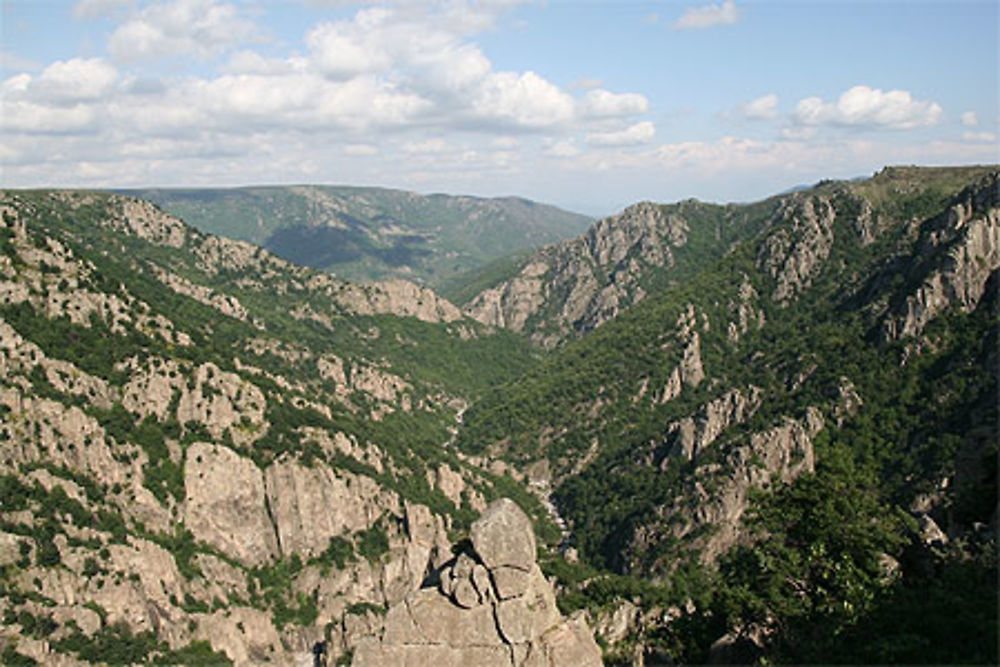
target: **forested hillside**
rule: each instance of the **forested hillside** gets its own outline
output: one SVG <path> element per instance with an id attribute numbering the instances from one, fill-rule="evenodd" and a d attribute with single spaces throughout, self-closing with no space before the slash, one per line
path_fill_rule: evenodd
<path id="1" fill-rule="evenodd" d="M 338 277 L 356 280 L 407 278 L 441 289 L 467 278 L 463 275 L 515 251 L 533 249 L 584 232 L 591 218 L 516 197 L 490 199 L 439 194 L 425 195 L 400 190 L 338 186 L 273 186 L 224 189 L 148 189 L 123 192 L 152 201 L 200 230 L 259 245 L 289 261 L 334 273 Z"/>
<path id="2" fill-rule="evenodd" d="M 462 310 L 426 287 L 399 278 L 360 285 L 288 262 L 255 245 L 202 233 L 141 198 L 92 192 L 0 191 L 0 661 L 6 664 L 157 663 L 311 664 L 316 649 L 329 664 L 379 664 L 392 656 L 509 665 L 596 664 L 598 639 L 606 664 L 997 663 L 996 576 L 1000 250 L 1000 169 L 992 167 L 886 168 L 868 180 L 830 181 L 747 205 L 640 203 L 596 224 L 579 238 L 499 257 L 448 283 Z M 268 236 L 285 224 L 267 217 L 302 204 L 289 190 L 245 190 L 232 203 L 231 223 L 258 219 Z M 480 213 L 451 202 L 471 240 Z"/>
<path id="3" fill-rule="evenodd" d="M 397 280 L 359 287 L 286 262 L 252 245 L 201 234 L 146 202 L 122 196 L 80 192 L 5 192 L 1 194 L 0 317 L 0 604 L 4 662 L 102 662 L 297 661 L 318 641 L 327 642 L 330 661 L 347 657 L 386 607 L 420 586 L 428 570 L 451 558 L 449 535 L 460 535 L 489 501 L 503 494 L 518 499 L 547 524 L 540 506 L 515 483 L 469 465 L 442 447 L 452 436 L 456 416 L 486 388 L 514 377 L 532 364 L 536 353 L 511 333 L 486 329 L 425 288 Z"/>
<path id="4" fill-rule="evenodd" d="M 589 569 L 552 565 L 566 585 L 565 604 L 586 606 L 606 622 L 605 639 L 616 643 L 623 656 L 632 650 L 696 663 L 709 657 L 749 660 L 758 655 L 795 662 L 991 662 L 996 656 L 995 564 L 997 421 L 997 270 L 1000 265 L 1000 193 L 996 169 L 891 168 L 864 182 L 831 182 L 726 213 L 731 220 L 743 214 L 747 240 L 730 245 L 719 258 L 690 268 L 686 280 L 648 293 L 640 303 L 549 357 L 518 380 L 494 390 L 466 412 L 458 445 L 467 452 L 512 461 L 550 489 L 571 531 L 569 542 Z M 536 322 L 535 332 L 562 320 Z"/>

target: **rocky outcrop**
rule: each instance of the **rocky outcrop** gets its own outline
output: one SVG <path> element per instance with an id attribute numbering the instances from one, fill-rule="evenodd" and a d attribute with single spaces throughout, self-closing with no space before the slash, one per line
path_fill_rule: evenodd
<path id="1" fill-rule="evenodd" d="M 658 510 L 659 519 L 636 531 L 632 544 L 641 551 L 648 545 L 662 541 L 664 533 L 683 542 L 685 550 L 698 554 L 702 563 L 712 563 L 739 541 L 741 534 L 741 519 L 749 504 L 748 496 L 752 489 L 764 489 L 777 482 L 791 482 L 802 474 L 814 471 L 815 461 L 813 439 L 825 426 L 820 410 L 810 407 L 799 420 L 787 417 L 778 425 L 732 444 L 718 463 L 709 463 L 696 467 L 690 482 L 684 493 Z M 666 563 L 656 567 L 669 567 Z"/>
<path id="2" fill-rule="evenodd" d="M 385 512 L 400 513 L 398 496 L 387 491 L 370 478 L 343 472 L 336 473 L 327 466 L 308 467 L 291 460 L 281 460 L 268 467 L 264 475 L 264 483 L 268 509 L 276 529 L 279 552 L 284 555 L 299 554 L 303 559 L 320 554 L 328 545 L 331 538 L 369 528 Z"/>
<path id="3" fill-rule="evenodd" d="M 343 288 L 337 294 L 337 302 L 349 312 L 362 315 L 385 314 L 416 318 L 426 322 L 453 322 L 464 318 L 458 308 L 429 289 L 405 280 L 395 279 L 363 285 L 345 283 Z"/>
<path id="4" fill-rule="evenodd" d="M 894 340 L 919 335 L 930 321 L 949 308 L 957 308 L 964 312 L 974 310 L 985 293 L 987 280 L 1000 268 L 1000 173 L 993 173 L 974 186 L 965 190 L 947 212 L 925 224 L 908 282 L 917 285 L 884 317 L 881 327 L 884 340 Z"/>
<path id="5" fill-rule="evenodd" d="M 731 318 L 727 326 L 727 338 L 729 342 L 735 344 L 750 330 L 763 328 L 765 321 L 765 316 L 763 311 L 757 303 L 759 296 L 756 290 L 750 281 L 748 276 L 744 275 L 735 299 L 731 300 L 729 304 L 729 314 Z"/>
<path id="6" fill-rule="evenodd" d="M 511 501 L 503 498 L 490 505 L 470 531 L 471 546 L 435 573 L 438 583 L 413 592 L 400 603 L 389 608 L 382 629 L 358 641 L 353 662 L 357 667 L 380 667 L 384 665 L 429 666 L 439 667 L 475 665 L 504 667 L 517 666 L 555 667 L 565 665 L 594 666 L 601 665 L 601 653 L 581 615 L 565 620 L 556 607 L 553 589 L 543 576 L 535 560 L 536 543 L 529 518 Z"/>
<path id="7" fill-rule="evenodd" d="M 249 565 L 263 565 L 278 554 L 278 542 L 274 525 L 265 505 L 265 488 L 263 475 L 253 462 L 240 456 L 227 447 L 206 443 L 194 443 L 187 452 L 184 476 L 186 493 L 184 523 L 197 539 L 205 542 Z"/>
<path id="8" fill-rule="evenodd" d="M 746 392 L 736 389 L 730 390 L 720 397 L 701 406 L 696 415 L 673 422 L 668 426 L 663 450 L 668 456 L 663 462 L 664 466 L 672 459 L 694 460 L 703 450 L 709 446 L 732 425 L 742 423 L 750 417 L 760 405 L 760 389 L 751 385 Z"/>
<path id="9" fill-rule="evenodd" d="M 836 212 L 830 200 L 825 197 L 808 194 L 791 197 L 783 202 L 776 218 L 784 224 L 768 237 L 762 246 L 758 258 L 758 266 L 775 281 L 771 299 L 784 306 L 810 285 L 829 254 L 834 242 L 833 223 L 836 217 Z"/>
<path id="10" fill-rule="evenodd" d="M 187 228 L 180 220 L 166 213 L 154 205 L 146 201 L 129 197 L 116 197 L 115 201 L 121 205 L 121 219 L 115 223 L 121 224 L 121 228 L 153 244 L 177 248 L 183 247 L 187 239 Z"/>
<path id="11" fill-rule="evenodd" d="M 674 264 L 673 250 L 688 243 L 689 223 L 681 214 L 667 212 L 660 205 L 644 202 L 627 208 L 621 213 L 598 222 L 583 236 L 548 247 L 533 256 L 515 276 L 478 294 L 463 309 L 466 314 L 483 323 L 530 334 L 535 342 L 548 346 L 592 329 L 613 318 L 624 309 L 642 300 L 647 293 L 641 285 L 650 272 L 669 268 Z"/>
<path id="12" fill-rule="evenodd" d="M 178 294 L 189 297 L 220 312 L 224 315 L 243 321 L 248 321 L 248 312 L 236 297 L 222 293 L 205 286 L 197 284 L 169 271 L 154 266 L 152 270 L 159 280 L 167 287 Z"/>

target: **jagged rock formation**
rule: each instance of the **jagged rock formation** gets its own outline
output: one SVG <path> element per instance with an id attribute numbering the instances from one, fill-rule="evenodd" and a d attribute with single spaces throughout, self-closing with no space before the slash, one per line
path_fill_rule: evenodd
<path id="1" fill-rule="evenodd" d="M 964 190 L 952 207 L 921 228 L 921 237 L 909 270 L 908 282 L 916 287 L 886 313 L 881 325 L 883 336 L 888 340 L 918 336 L 930 321 L 950 307 L 956 307 L 966 313 L 977 306 L 985 291 L 987 280 L 1000 266 L 1000 175 L 994 173 Z"/>
<path id="2" fill-rule="evenodd" d="M 696 414 L 671 423 L 667 428 L 666 445 L 665 449 L 669 457 L 692 461 L 701 452 L 715 441 L 731 425 L 742 423 L 752 415 L 760 405 L 760 391 L 758 387 L 751 386 L 745 393 L 737 389 L 730 390 L 722 396 L 703 405 Z"/>
<path id="3" fill-rule="evenodd" d="M 353 664 L 359 667 L 404 666 L 523 666 L 554 667 L 566 665 L 595 666 L 602 664 L 600 652 L 582 616 L 564 619 L 557 610 L 554 593 L 535 561 L 536 544 L 530 521 L 514 502 L 504 498 L 491 504 L 470 530 L 471 549 L 463 550 L 435 574 L 440 583 L 413 592 L 400 603 L 389 608 L 382 630 L 358 643 Z"/>
<path id="4" fill-rule="evenodd" d="M 147 643 L 138 661 L 212 650 L 241 664 L 311 662 L 313 645 L 325 643 L 328 659 L 373 664 L 594 664 L 601 659 L 582 617 L 562 618 L 538 562 L 529 520 L 509 503 L 487 504 L 521 482 L 548 505 L 524 503 L 539 518 L 550 507 L 567 559 L 645 579 L 623 598 L 599 583 L 596 611 L 579 581 L 576 590 L 610 648 L 607 659 L 676 660 L 672 633 L 705 611 L 682 599 L 648 605 L 647 586 L 727 561 L 730 551 L 761 537 L 745 518 L 757 491 L 773 501 L 834 474 L 816 458 L 855 449 L 891 468 L 877 499 L 915 514 L 927 577 L 945 550 L 988 542 L 996 517 L 990 462 L 995 456 L 996 289 L 1000 281 L 1000 200 L 995 167 L 952 170 L 888 170 L 865 182 L 831 183 L 750 206 L 638 205 L 579 239 L 538 253 L 496 291 L 489 327 L 469 318 L 425 289 L 403 281 L 358 287 L 290 264 L 248 244 L 205 236 L 142 201 L 92 193 L 0 192 L 0 645 L 47 664 L 85 660 L 89 649 Z M 517 329 L 545 346 L 576 340 L 542 359 L 496 325 Z M 870 580 L 912 567 L 902 555 L 886 547 Z M 703 656 L 723 656 L 747 628 L 729 629 Z M 468 529 L 472 511 L 485 514 L 456 547 L 447 538 Z"/>
<path id="5" fill-rule="evenodd" d="M 480 293 L 463 308 L 464 312 L 483 323 L 529 334 L 536 343 L 548 346 L 590 330 L 615 317 L 621 311 L 643 299 L 649 286 L 650 272 L 667 270 L 674 266 L 674 252 L 687 244 L 690 228 L 684 205 L 674 212 L 646 201 L 630 207 L 619 214 L 598 222 L 583 236 L 548 247 L 536 254 L 522 267 L 517 275 Z M 699 203 L 691 202 L 689 207 L 696 211 Z"/>
<path id="6" fill-rule="evenodd" d="M 741 534 L 740 521 L 749 504 L 749 494 L 752 489 L 767 489 L 771 484 L 791 482 L 799 476 L 814 470 L 815 462 L 813 439 L 825 426 L 820 410 L 810 407 L 800 419 L 786 418 L 779 424 L 765 431 L 755 433 L 728 449 L 721 462 L 701 465 L 695 468 L 684 494 L 659 510 L 660 516 L 667 520 L 670 528 L 655 521 L 638 531 L 635 540 L 637 544 L 661 539 L 664 530 L 685 544 L 685 549 L 698 554 L 703 563 L 711 563 L 738 542 Z M 726 396 L 725 402 L 735 400 L 735 396 Z"/>
<path id="7" fill-rule="evenodd" d="M 786 223 L 770 234 L 760 248 L 759 267 L 773 279 L 775 284 L 771 297 L 777 303 L 785 305 L 795 296 L 810 286 L 815 275 L 822 267 L 832 248 L 834 237 L 833 224 L 836 217 L 836 212 L 829 198 L 808 193 L 792 196 L 783 202 L 776 217 L 780 221 Z"/>

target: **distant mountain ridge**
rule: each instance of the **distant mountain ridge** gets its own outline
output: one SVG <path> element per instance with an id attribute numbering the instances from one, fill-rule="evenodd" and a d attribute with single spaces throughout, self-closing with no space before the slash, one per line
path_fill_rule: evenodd
<path id="1" fill-rule="evenodd" d="M 257 244 L 287 260 L 358 281 L 398 277 L 440 287 L 461 274 L 479 268 L 507 254 L 552 243 L 583 232 L 593 219 L 518 197 L 485 198 L 439 194 L 422 195 L 413 192 L 373 187 L 297 185 L 230 188 L 192 188 L 125 190 L 119 191 L 149 200 L 203 231 Z"/>

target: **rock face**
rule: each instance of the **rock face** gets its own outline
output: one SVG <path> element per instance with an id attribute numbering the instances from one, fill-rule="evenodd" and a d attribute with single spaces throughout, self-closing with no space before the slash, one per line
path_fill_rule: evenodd
<path id="1" fill-rule="evenodd" d="M 266 511 L 264 476 L 251 461 L 240 456 L 227 447 L 205 443 L 195 443 L 188 451 L 185 473 L 186 498 L 185 505 L 185 524 L 196 537 L 247 563 L 261 566 L 278 553 L 278 542 L 273 524 Z"/>
<path id="2" fill-rule="evenodd" d="M 686 417 L 668 425 L 666 440 L 669 458 L 680 458 L 691 461 L 703 450 L 714 442 L 730 425 L 742 423 L 751 416 L 760 404 L 760 389 L 751 385 L 746 393 L 736 389 L 731 390 L 722 396 L 703 405 L 695 417 Z"/>
<path id="3" fill-rule="evenodd" d="M 966 189 L 948 211 L 925 224 L 909 282 L 917 286 L 882 319 L 882 331 L 884 340 L 895 340 L 920 334 L 929 322 L 950 307 L 956 307 L 965 313 L 973 310 L 985 293 L 987 280 L 1000 268 L 1000 174 L 993 173 L 974 186 Z"/>
<path id="4" fill-rule="evenodd" d="M 601 653 L 582 617 L 563 618 L 557 608 L 553 591 L 535 561 L 536 540 L 529 519 L 514 502 L 502 498 L 490 505 L 470 531 L 471 548 L 461 552 L 435 573 L 438 584 L 419 589 L 389 609 L 381 632 L 362 639 L 357 645 L 353 664 L 358 667 L 381 667 L 385 665 L 446 667 L 467 665 L 509 667 L 601 666 Z"/>
<path id="5" fill-rule="evenodd" d="M 771 298 L 776 302 L 785 306 L 795 296 L 810 286 L 814 277 L 830 253 L 834 239 L 833 224 L 837 213 L 827 197 L 802 196 L 792 197 L 784 203 L 778 215 L 788 226 L 771 234 L 762 248 L 758 261 L 759 267 L 775 280 L 775 287 Z"/>
<path id="6" fill-rule="evenodd" d="M 464 308 L 465 313 L 484 323 L 530 334 L 535 343 L 551 346 L 575 334 L 586 332 L 615 317 L 625 308 L 643 299 L 646 293 L 641 283 L 649 271 L 670 268 L 674 263 L 673 250 L 688 242 L 689 223 L 681 214 L 664 212 L 664 208 L 646 201 L 627 208 L 621 213 L 598 222 L 583 236 L 545 248 L 525 264 L 518 275 L 477 295 Z"/>
<path id="7" fill-rule="evenodd" d="M 784 417 L 778 425 L 738 440 L 731 445 L 720 463 L 697 464 L 697 446 L 694 455 L 695 468 L 685 492 L 657 510 L 660 519 L 638 530 L 632 543 L 642 545 L 660 540 L 665 533 L 684 542 L 688 550 L 698 553 L 702 563 L 712 563 L 741 539 L 741 518 L 748 507 L 750 490 L 765 489 L 778 482 L 789 482 L 815 469 L 813 440 L 826 425 L 819 410 L 810 406 L 800 418 Z M 697 427 L 681 422 L 674 447 L 677 456 L 686 456 L 682 442 L 699 443 L 712 442 L 721 435 L 715 431 L 726 419 L 739 424 L 755 407 L 757 393 L 752 387 L 748 398 L 737 392 L 731 392 L 702 408 L 702 418 Z"/>

